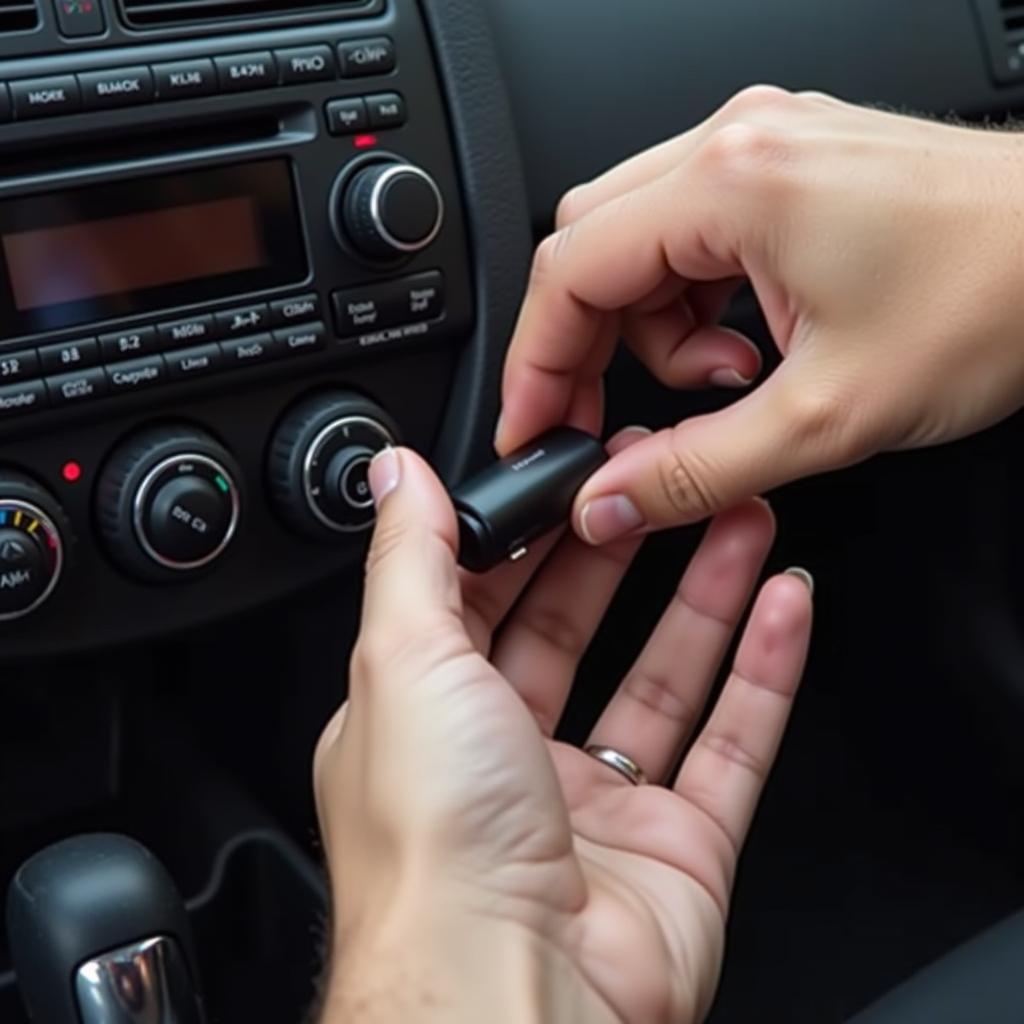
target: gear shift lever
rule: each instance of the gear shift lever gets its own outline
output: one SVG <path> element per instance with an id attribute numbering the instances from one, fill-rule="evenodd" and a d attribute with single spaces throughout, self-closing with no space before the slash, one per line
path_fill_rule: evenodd
<path id="1" fill-rule="evenodd" d="M 100 834 L 75 837 L 46 848 L 25 862 L 12 880 L 8 894 L 7 923 L 10 944 L 23 1001 L 34 1024 L 202 1024 L 203 1018 L 197 986 L 198 972 L 188 919 L 181 897 L 163 866 L 142 845 L 124 836 Z"/>

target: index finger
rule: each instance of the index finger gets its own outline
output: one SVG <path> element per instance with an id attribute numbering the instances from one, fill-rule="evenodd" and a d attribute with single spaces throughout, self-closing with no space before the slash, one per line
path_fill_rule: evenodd
<path id="1" fill-rule="evenodd" d="M 709 213 L 724 204 L 713 175 L 705 173 L 704 161 L 716 158 L 715 146 L 707 146 L 677 168 L 646 185 L 607 202 L 546 240 L 537 251 L 529 286 L 509 350 L 503 382 L 503 410 L 496 446 L 503 454 L 532 439 L 545 429 L 565 423 L 571 409 L 587 403 L 613 353 L 607 340 L 620 312 L 645 299 L 673 275 L 685 282 L 718 280 L 744 274 L 738 254 L 734 252 L 728 222 L 736 215 L 734 198 L 728 212 Z M 736 128 L 718 132 L 719 150 L 732 144 Z"/>

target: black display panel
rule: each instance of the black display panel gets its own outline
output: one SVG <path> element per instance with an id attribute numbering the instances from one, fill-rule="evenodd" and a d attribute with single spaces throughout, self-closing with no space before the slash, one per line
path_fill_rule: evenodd
<path id="1" fill-rule="evenodd" d="M 117 182 L 0 202 L 0 338 L 12 338 L 231 297 L 242 293 L 301 283 L 309 274 L 289 161 L 280 159 Z"/>

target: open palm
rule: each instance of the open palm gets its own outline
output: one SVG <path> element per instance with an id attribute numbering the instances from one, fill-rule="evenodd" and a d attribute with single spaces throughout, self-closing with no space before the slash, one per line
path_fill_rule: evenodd
<path id="1" fill-rule="evenodd" d="M 404 484 L 385 504 L 371 562 L 363 631 L 353 664 L 351 701 L 325 733 L 317 758 L 318 801 L 341 924 L 373 912 L 366 894 L 382 885 L 392 847 L 444 849 L 440 858 L 468 914 L 509 919 L 538 932 L 609 1021 L 699 1021 L 710 1006 L 721 962 L 726 914 L 737 857 L 783 731 L 806 655 L 811 615 L 810 591 L 800 578 L 778 576 L 762 588 L 718 704 L 695 741 L 693 735 L 738 623 L 746 611 L 775 533 L 771 512 L 762 502 L 752 501 L 715 519 L 660 622 L 598 722 L 588 743 L 612 748 L 634 760 L 650 782 L 637 786 L 590 754 L 553 739 L 580 661 L 641 541 L 636 538 L 595 550 L 571 536 L 547 543 L 523 561 L 480 578 L 454 570 L 454 520 L 441 489 L 412 454 L 403 452 Z M 611 444 L 618 448 L 634 439 L 625 434 Z"/>

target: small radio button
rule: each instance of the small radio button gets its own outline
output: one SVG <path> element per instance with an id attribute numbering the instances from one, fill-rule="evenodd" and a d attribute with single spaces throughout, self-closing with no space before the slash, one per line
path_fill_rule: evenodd
<path id="1" fill-rule="evenodd" d="M 327 337 L 326 327 L 322 322 L 282 329 L 274 332 L 274 343 L 282 356 L 294 355 L 321 350 L 326 347 Z"/>
<path id="2" fill-rule="evenodd" d="M 0 353 L 0 386 L 36 376 L 40 364 L 38 354 L 33 350 L 25 350 L 8 353 Z"/>
<path id="3" fill-rule="evenodd" d="M 403 126 L 407 120 L 407 110 L 404 98 L 399 93 L 386 93 L 378 95 L 368 96 L 366 100 L 370 127 L 376 129 L 389 129 Z"/>
<path id="4" fill-rule="evenodd" d="M 15 113 L 18 119 L 30 119 L 67 114 L 78 111 L 81 105 L 81 99 L 77 80 L 72 74 L 47 78 L 30 79 L 12 82 L 10 86 Z"/>
<path id="5" fill-rule="evenodd" d="M 212 340 L 215 336 L 214 319 L 210 314 L 159 325 L 157 333 L 160 345 L 164 347 L 176 347 L 182 345 L 194 345 Z"/>
<path id="6" fill-rule="evenodd" d="M 160 356 L 131 361 L 105 368 L 112 393 L 128 393 L 143 389 L 164 382 L 167 373 L 165 365 Z"/>
<path id="7" fill-rule="evenodd" d="M 247 91 L 271 87 L 277 84 L 277 67 L 273 54 L 267 51 L 222 57 L 216 57 L 215 62 L 221 88 L 227 92 Z"/>
<path id="8" fill-rule="evenodd" d="M 335 60 L 330 48 L 326 46 L 314 46 L 297 49 L 277 50 L 275 54 L 281 74 L 281 83 L 288 84 L 332 80 L 336 77 L 336 67 Z"/>
<path id="9" fill-rule="evenodd" d="M 163 100 L 189 99 L 211 95 L 218 91 L 218 83 L 213 63 L 209 58 L 154 65 L 153 67 L 158 99 Z"/>
<path id="10" fill-rule="evenodd" d="M 219 346 L 214 343 L 169 353 L 164 357 L 170 377 L 177 380 L 190 379 L 206 376 L 217 371 L 222 366 L 222 355 Z"/>
<path id="11" fill-rule="evenodd" d="M 81 339 L 47 346 L 39 350 L 42 369 L 44 373 L 62 373 L 96 364 L 100 361 L 99 347 L 96 339 Z"/>
<path id="12" fill-rule="evenodd" d="M 272 335 L 267 333 L 245 338 L 241 338 L 220 343 L 220 348 L 225 360 L 225 369 L 232 369 L 259 364 L 275 359 L 278 354 Z"/>
<path id="13" fill-rule="evenodd" d="M 217 332 L 222 338 L 259 332 L 268 325 L 269 317 L 269 310 L 267 304 L 258 304 L 216 313 Z"/>
<path id="14" fill-rule="evenodd" d="M 99 339 L 101 354 L 105 360 L 115 360 L 139 357 L 157 350 L 157 339 L 156 330 L 151 327 L 140 327 L 124 331 L 101 335 Z"/>
<path id="15" fill-rule="evenodd" d="M 81 90 L 84 108 L 88 110 L 127 106 L 151 102 L 154 98 L 155 91 L 152 73 L 148 67 L 141 66 L 113 70 L 78 74 L 78 79 Z"/>
<path id="16" fill-rule="evenodd" d="M 107 393 L 107 376 L 102 368 L 93 368 L 49 378 L 46 382 L 51 404 L 56 407 L 82 404 L 101 397 Z"/>
<path id="17" fill-rule="evenodd" d="M 387 74 L 396 68 L 396 54 L 394 44 L 390 39 L 382 37 L 373 39 L 340 43 L 338 50 L 342 76 L 348 78 Z"/>
<path id="18" fill-rule="evenodd" d="M 334 135 L 343 135 L 354 134 L 365 130 L 369 124 L 367 108 L 364 100 L 360 98 L 330 100 L 326 106 L 326 113 L 329 132 Z"/>
<path id="19" fill-rule="evenodd" d="M 319 296 L 314 293 L 276 301 L 271 304 L 271 325 L 276 326 L 286 326 L 293 323 L 320 319 L 321 309 Z"/>
<path id="20" fill-rule="evenodd" d="M 47 405 L 47 396 L 45 387 L 42 381 L 35 380 L 0 388 L 0 419 L 40 411 Z"/>

